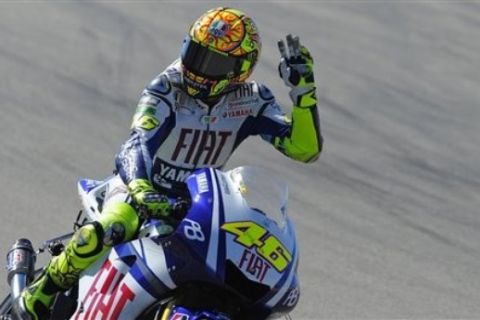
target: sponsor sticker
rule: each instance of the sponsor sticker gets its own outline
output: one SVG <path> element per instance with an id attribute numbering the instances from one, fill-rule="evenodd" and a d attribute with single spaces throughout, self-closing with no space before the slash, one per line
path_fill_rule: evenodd
<path id="1" fill-rule="evenodd" d="M 86 295 L 81 302 L 83 307 L 82 311 L 78 311 L 74 314 L 72 319 L 77 319 L 80 317 L 87 320 L 100 319 L 118 319 L 124 310 L 127 304 L 133 302 L 136 296 L 133 291 L 126 282 L 122 281 L 125 275 L 118 270 L 116 266 L 114 266 L 110 260 L 106 260 L 95 277 Z"/>
<path id="2" fill-rule="evenodd" d="M 132 128 L 141 128 L 145 130 L 149 131 L 159 126 L 160 123 L 158 119 L 151 115 L 145 114 L 147 115 L 144 115 L 136 116 L 132 124 Z"/>
<path id="3" fill-rule="evenodd" d="M 234 108 L 236 109 L 231 109 L 224 112 L 222 115 L 225 118 L 236 118 L 245 117 L 253 115 L 253 109 L 251 108 Z"/>
<path id="4" fill-rule="evenodd" d="M 197 184 L 197 188 L 199 193 L 204 193 L 209 191 L 208 181 L 205 172 L 202 173 L 197 175 L 196 178 Z"/>
<path id="5" fill-rule="evenodd" d="M 228 222 L 222 225 L 221 229 L 235 236 L 235 242 L 249 249 L 256 248 L 254 257 L 250 251 L 242 256 L 242 261 L 239 263 L 249 262 L 244 266 L 248 266 L 247 271 L 255 275 L 262 280 L 267 269 L 257 258 L 257 254 L 272 266 L 279 272 L 284 272 L 293 259 L 292 255 L 286 247 L 272 234 L 262 226 L 253 221 L 235 221 L 233 222 Z"/>
<path id="6" fill-rule="evenodd" d="M 201 116 L 200 121 L 201 123 L 206 125 L 211 124 L 213 124 L 217 122 L 218 121 L 218 117 L 217 116 L 213 116 L 203 115 L 205 116 Z"/>
<path id="7" fill-rule="evenodd" d="M 187 178 L 192 172 L 192 170 L 179 167 L 170 164 L 158 158 L 156 159 L 153 171 L 155 172 L 154 177 L 154 182 L 161 185 L 165 182 L 184 182 Z"/>

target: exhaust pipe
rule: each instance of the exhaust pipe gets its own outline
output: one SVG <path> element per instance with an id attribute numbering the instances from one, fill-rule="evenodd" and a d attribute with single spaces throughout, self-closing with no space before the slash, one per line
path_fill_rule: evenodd
<path id="1" fill-rule="evenodd" d="M 7 254 L 7 270 L 8 272 L 7 281 L 11 289 L 11 295 L 12 301 L 18 298 L 23 290 L 33 278 L 35 261 L 36 261 L 36 256 L 31 242 L 27 239 L 22 238 L 17 240 L 13 245 L 11 249 Z"/>

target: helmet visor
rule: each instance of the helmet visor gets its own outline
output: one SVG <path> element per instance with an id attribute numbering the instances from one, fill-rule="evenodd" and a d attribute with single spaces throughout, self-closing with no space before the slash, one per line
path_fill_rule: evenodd
<path id="1" fill-rule="evenodd" d="M 229 56 L 210 50 L 206 47 L 199 44 L 191 39 L 190 36 L 187 36 L 182 47 L 181 57 L 184 67 L 188 70 L 198 75 L 210 78 L 218 78 L 233 77 L 238 75 L 242 66 L 243 58 L 241 57 Z"/>

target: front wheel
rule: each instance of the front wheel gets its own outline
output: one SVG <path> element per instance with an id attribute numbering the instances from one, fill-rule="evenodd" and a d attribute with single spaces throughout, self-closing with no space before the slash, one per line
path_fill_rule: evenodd
<path id="1" fill-rule="evenodd" d="M 174 304 L 174 302 L 170 302 L 165 308 L 162 313 L 160 318 L 155 319 L 162 320 L 189 319 L 194 320 L 234 320 L 226 314 L 214 311 L 198 309 L 195 310 L 177 305 Z"/>

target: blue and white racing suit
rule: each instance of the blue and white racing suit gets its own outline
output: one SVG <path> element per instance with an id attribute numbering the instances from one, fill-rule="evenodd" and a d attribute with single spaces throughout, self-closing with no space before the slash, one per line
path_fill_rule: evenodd
<path id="1" fill-rule="evenodd" d="M 292 114 L 293 122 L 286 116 L 268 88 L 253 81 L 240 85 L 234 90 L 222 96 L 216 104 L 210 107 L 202 101 L 192 98 L 182 90 L 181 79 L 181 66 L 178 59 L 151 82 L 143 92 L 133 119 L 131 135 L 123 145 L 116 159 L 116 166 L 120 176 L 125 184 L 135 179 L 145 179 L 151 181 L 158 190 L 168 195 L 183 194 L 183 181 L 196 169 L 205 167 L 222 168 L 235 150 L 248 136 L 259 135 L 284 154 L 296 160 L 307 162 L 312 162 L 318 158 L 322 145 L 317 107 L 307 108 L 294 107 Z"/>

